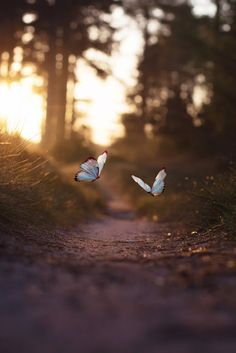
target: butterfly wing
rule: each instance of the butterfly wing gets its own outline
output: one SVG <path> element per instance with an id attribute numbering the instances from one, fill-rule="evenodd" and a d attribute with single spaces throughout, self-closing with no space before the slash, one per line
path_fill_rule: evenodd
<path id="1" fill-rule="evenodd" d="M 141 179 L 133 175 L 131 176 L 134 181 L 142 188 L 147 192 L 149 193 L 151 192 L 151 188 L 148 184 L 144 183 L 145 182 Z"/>
<path id="2" fill-rule="evenodd" d="M 97 160 L 99 168 L 99 175 L 100 175 L 106 161 L 108 153 L 109 152 L 105 151 L 100 155 L 98 156 Z"/>
<path id="3" fill-rule="evenodd" d="M 166 173 L 165 168 L 163 168 L 157 175 L 154 182 L 152 187 L 151 192 L 154 196 L 157 196 L 161 194 L 164 190 L 165 185 L 164 180 L 167 174 Z"/>
<path id="4" fill-rule="evenodd" d="M 93 181 L 95 180 L 94 176 L 93 176 L 85 171 L 80 171 L 76 173 L 75 176 L 75 181 Z"/>
<path id="5" fill-rule="evenodd" d="M 80 165 L 81 170 L 76 173 L 75 176 L 75 181 L 92 181 L 96 180 L 99 174 L 99 168 L 97 160 L 92 157 L 90 157 Z"/>
<path id="6" fill-rule="evenodd" d="M 87 160 L 80 165 L 82 171 L 86 172 L 94 178 L 95 181 L 99 175 L 99 166 L 97 160 L 92 157 L 89 157 Z"/>

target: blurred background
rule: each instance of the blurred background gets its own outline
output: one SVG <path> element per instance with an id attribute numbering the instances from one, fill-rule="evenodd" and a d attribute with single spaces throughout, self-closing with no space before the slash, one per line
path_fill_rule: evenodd
<path id="1" fill-rule="evenodd" d="M 87 157 L 87 153 L 109 147 L 112 157 L 107 171 L 117 190 L 126 195 L 140 213 L 155 219 L 173 217 L 180 199 L 186 204 L 185 192 L 194 189 L 204 190 L 198 185 L 198 177 L 208 183 L 213 182 L 218 174 L 232 169 L 235 155 L 236 47 L 236 2 L 232 0 L 152 0 L 100 1 L 52 0 L 8 0 L 1 3 L 0 24 L 0 121 L 2 133 L 16 133 L 24 139 L 36 144 L 50 155 L 64 162 L 74 162 Z M 151 184 L 157 172 L 164 164 L 169 172 L 167 196 L 156 206 L 130 179 L 130 173 L 137 174 Z"/>

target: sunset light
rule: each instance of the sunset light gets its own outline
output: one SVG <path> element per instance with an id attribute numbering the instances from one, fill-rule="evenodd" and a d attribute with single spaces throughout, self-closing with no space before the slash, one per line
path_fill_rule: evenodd
<path id="1" fill-rule="evenodd" d="M 138 61 L 138 56 L 142 50 L 142 37 L 137 23 L 131 16 L 127 15 L 121 7 L 115 6 L 109 19 L 110 23 L 116 30 L 116 37 L 119 42 L 119 46 L 113 50 L 112 55 L 108 55 L 90 47 L 84 54 L 84 59 L 73 57 L 73 78 L 70 87 L 68 83 L 69 98 L 66 116 L 66 124 L 70 124 L 74 118 L 73 131 L 79 131 L 83 125 L 89 128 L 92 141 L 97 144 L 104 145 L 109 145 L 117 138 L 124 136 L 124 128 L 120 117 L 130 109 L 126 100 L 127 90 L 136 84 L 136 68 Z M 3 53 L 0 67 L 2 79 L 0 83 L 0 95 L 1 99 L 0 112 L 0 122 L 8 132 L 18 132 L 21 136 L 34 142 L 40 142 L 42 138 L 43 127 L 45 126 L 47 99 L 46 95 L 47 83 L 42 76 L 36 75 L 34 65 L 23 64 L 24 47 L 17 46 L 14 50 L 13 62 L 9 65 L 10 56 L 7 52 Z M 34 38 L 35 28 L 31 25 L 37 18 L 37 14 L 33 12 L 26 12 L 21 19 L 27 25 L 21 35 L 21 39 L 24 45 L 28 45 Z M 109 69 L 107 77 L 100 78 L 94 67 L 90 67 L 90 62 L 98 63 L 98 67 Z M 38 53 L 40 61 L 47 49 L 46 44 L 36 42 L 36 47 L 43 51 Z M 56 54 L 57 68 L 61 68 L 62 54 Z M 91 27 L 89 34 L 93 40 L 96 33 L 96 27 Z"/>
<path id="2" fill-rule="evenodd" d="M 80 82 L 76 85 L 74 94 L 76 103 L 75 108 L 75 113 L 84 115 L 79 119 L 74 129 L 79 129 L 82 125 L 86 125 L 91 131 L 91 135 L 93 142 L 103 145 L 108 145 L 117 137 L 123 136 L 124 132 L 123 125 L 119 122 L 120 116 L 126 109 L 125 94 L 124 87 L 116 80 L 111 77 L 106 80 L 99 79 L 94 72 L 86 65 L 81 65 L 81 71 L 79 71 L 80 78 Z M 5 127 L 8 132 L 18 132 L 24 138 L 34 142 L 40 142 L 42 129 L 45 117 L 45 102 L 43 94 L 33 91 L 38 78 L 30 76 L 14 82 L 2 81 L 0 84 L 0 94 L 1 98 L 0 115 L 1 124 Z M 22 71 L 27 74 L 31 68 L 26 68 Z"/>
<path id="3" fill-rule="evenodd" d="M 75 98 L 77 103 L 76 107 L 76 111 L 78 114 L 82 112 L 82 118 L 78 120 L 78 126 L 83 124 L 87 126 L 91 129 L 92 138 L 95 143 L 103 145 L 109 145 L 115 138 L 120 137 L 124 134 L 124 130 L 123 126 L 120 122 L 120 116 L 127 107 L 126 105 L 124 87 L 116 80 L 111 77 L 106 80 L 97 78 L 93 70 L 81 61 L 78 66 L 78 77 L 80 78 L 80 82 L 76 85 L 75 92 Z"/>
<path id="4" fill-rule="evenodd" d="M 91 136 L 93 141 L 98 144 L 107 145 L 113 141 L 114 139 L 123 135 L 123 126 L 119 121 L 120 116 L 126 108 L 125 95 L 124 87 L 116 80 L 111 77 L 106 80 L 98 79 L 94 71 L 89 68 L 88 65 L 80 65 L 81 69 L 78 74 L 80 78 L 80 82 L 75 87 L 74 97 L 77 103 L 75 106 L 75 114 L 81 114 L 85 117 L 81 117 L 75 127 L 77 129 L 84 125 L 91 129 Z M 17 81 L 9 82 L 3 80 L 0 84 L 0 94 L 1 98 L 0 115 L 1 124 L 5 127 L 8 132 L 18 132 L 24 138 L 34 142 L 40 142 L 42 129 L 45 117 L 45 101 L 42 93 L 36 93 L 34 89 L 35 85 L 40 78 L 29 76 Z M 31 74 L 30 67 L 26 67 L 21 71 L 25 74 Z"/>
<path id="5" fill-rule="evenodd" d="M 71 105 L 66 114 L 66 125 L 75 119 L 72 128 L 75 132 L 80 130 L 83 125 L 89 128 L 91 138 L 94 143 L 102 145 L 109 145 L 117 138 L 124 136 L 124 127 L 121 121 L 121 116 L 125 113 L 129 112 L 131 108 L 126 101 L 128 90 L 135 86 L 137 81 L 137 67 L 139 58 L 142 57 L 143 43 L 142 29 L 145 24 L 144 19 L 139 18 L 140 23 L 124 12 L 124 9 L 118 6 L 113 6 L 111 15 L 103 18 L 116 30 L 115 39 L 119 42 L 119 46 L 109 55 L 92 47 L 84 52 L 84 58 L 77 58 L 73 56 L 74 65 L 73 72 L 74 77 L 69 94 Z M 9 132 L 17 132 L 23 137 L 34 142 L 41 142 L 43 129 L 45 125 L 47 101 L 46 92 L 47 85 L 43 77 L 35 74 L 36 67 L 32 64 L 28 65 L 23 64 L 24 47 L 18 46 L 13 49 L 13 62 L 9 66 L 9 52 L 2 53 L 0 71 L 2 78 L 0 82 L 0 95 L 1 99 L 0 112 L 0 123 Z M 22 43 L 27 46 L 34 38 L 35 29 L 31 24 L 37 20 L 37 14 L 35 11 L 23 13 L 22 20 L 26 26 L 21 34 Z M 202 0 L 192 0 L 194 14 L 201 16 L 203 9 L 207 15 L 212 15 L 214 6 L 211 1 L 207 1 L 207 6 L 203 6 Z M 157 19 L 163 15 L 163 11 L 157 8 L 152 11 L 155 18 L 149 23 L 148 28 L 154 37 L 153 43 L 158 40 L 154 38 L 159 32 L 160 24 Z M 195 87 L 193 99 L 194 105 L 201 107 L 207 93 L 201 88 Z M 90 66 L 90 61 L 102 68 L 108 69 L 108 76 L 100 78 L 95 68 Z M 48 49 L 47 44 L 36 42 L 36 47 L 43 51 L 38 53 L 39 59 L 43 58 Z M 90 26 L 89 35 L 92 41 L 98 39 L 98 27 Z M 63 54 L 56 54 L 57 68 L 62 68 Z"/>
<path id="6" fill-rule="evenodd" d="M 13 51 L 13 60 L 10 64 L 10 55 L 6 52 L 2 53 L 0 67 L 1 78 L 0 83 L 0 95 L 1 99 L 0 110 L 0 129 L 12 133 L 18 133 L 24 138 L 33 142 L 41 142 L 42 127 L 45 117 L 45 95 L 44 91 L 45 85 L 43 77 L 39 76 L 37 73 L 37 67 L 32 63 L 23 63 L 23 48 L 19 46 L 16 46 Z"/>
<path id="7" fill-rule="evenodd" d="M 41 138 L 41 129 L 44 116 L 44 101 L 42 95 L 35 93 L 33 90 L 32 80 L 26 78 L 18 81 L 10 83 L 6 82 L 2 82 L 0 85 L 1 104 L 0 109 L 0 118 L 3 126 L 5 126 L 6 130 L 11 133 L 18 132 L 24 138 L 34 142 L 39 142 Z"/>

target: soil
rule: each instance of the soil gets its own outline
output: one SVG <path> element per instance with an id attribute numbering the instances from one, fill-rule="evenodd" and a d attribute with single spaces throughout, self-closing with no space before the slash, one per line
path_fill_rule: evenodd
<path id="1" fill-rule="evenodd" d="M 143 219 L 137 219 L 128 205 L 117 196 L 108 191 L 106 195 L 109 205 L 107 214 L 97 219 L 86 222 L 71 231 L 61 229 L 40 231 L 29 227 L 25 234 L 15 233 L 7 236 L 2 234 L 0 245 L 0 352 L 5 353 L 135 353 L 206 353 L 236 352 L 236 242 L 225 240 L 223 234 L 212 235 L 191 233 L 180 224 L 151 222 Z"/>

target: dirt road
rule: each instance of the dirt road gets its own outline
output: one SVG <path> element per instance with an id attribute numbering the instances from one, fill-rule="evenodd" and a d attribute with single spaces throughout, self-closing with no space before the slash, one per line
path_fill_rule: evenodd
<path id="1" fill-rule="evenodd" d="M 131 209 L 116 196 L 108 194 L 109 204 L 109 213 L 100 219 L 88 222 L 69 233 L 64 231 L 48 232 L 35 238 L 30 232 L 23 243 L 13 242 L 7 251 L 3 251 L 5 245 L 1 243 L 0 281 L 0 352 L 5 353 L 174 353 L 206 353 L 236 352 L 236 337 L 235 333 L 236 321 L 236 248 L 234 243 L 219 241 L 219 235 L 208 240 L 200 235 L 183 236 L 183 230 L 179 224 L 162 224 L 136 219 Z"/>

